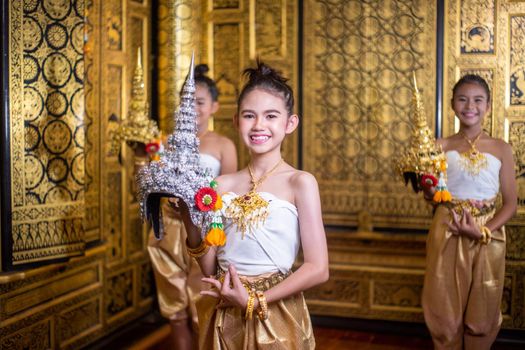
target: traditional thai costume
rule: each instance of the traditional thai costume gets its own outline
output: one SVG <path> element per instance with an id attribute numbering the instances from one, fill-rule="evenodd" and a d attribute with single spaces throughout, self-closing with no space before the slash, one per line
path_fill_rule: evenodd
<path id="1" fill-rule="evenodd" d="M 448 188 L 453 197 L 452 203 L 437 206 L 427 241 L 427 259 L 422 301 L 426 324 L 430 331 L 436 349 L 489 349 L 496 337 L 502 321 L 500 308 L 504 279 L 505 255 L 505 231 L 503 226 L 491 233 L 491 240 L 487 245 L 463 235 L 456 235 L 451 232 L 445 222 L 452 222 L 451 208 L 461 216 L 464 210 L 470 211 L 477 225 L 482 228 L 495 214 L 495 199 L 499 191 L 499 174 L 502 161 L 488 153 L 471 153 L 482 159 L 483 163 L 466 159 L 466 154 L 461 154 L 456 151 L 447 151 L 446 155 L 448 166 Z"/>
<path id="2" fill-rule="evenodd" d="M 151 230 L 148 242 L 148 248 L 153 268 L 156 284 L 159 307 L 161 314 L 168 319 L 176 321 L 192 318 L 193 327 L 197 332 L 197 314 L 195 308 L 195 302 L 200 296 L 200 292 L 205 286 L 201 283 L 202 274 L 196 261 L 188 255 L 185 242 L 187 236 L 183 221 L 175 215 L 174 211 L 166 201 L 162 207 L 163 214 L 164 238 L 157 240 Z M 221 161 L 208 154 L 200 153 L 200 166 L 208 171 L 211 177 L 217 177 L 220 173 Z"/>
<path id="3" fill-rule="evenodd" d="M 266 291 L 282 281 L 289 275 L 300 246 L 300 238 L 297 208 L 290 202 L 280 199 L 268 192 L 249 192 L 269 203 L 266 219 L 244 231 L 228 216 L 228 210 L 238 197 L 235 193 L 229 192 L 222 196 L 224 220 L 224 229 L 227 238 L 225 246 L 217 246 L 217 257 L 219 272 L 217 278 L 221 278 L 230 265 L 234 265 L 245 287 L 253 292 Z M 200 336 L 199 345 L 201 349 L 315 349 L 315 342 L 308 310 L 302 293 L 268 304 L 267 318 L 255 316 L 250 319 L 245 319 L 245 311 L 237 307 L 217 308 L 218 299 L 206 296 L 201 298 L 197 304 L 199 319 Z"/>

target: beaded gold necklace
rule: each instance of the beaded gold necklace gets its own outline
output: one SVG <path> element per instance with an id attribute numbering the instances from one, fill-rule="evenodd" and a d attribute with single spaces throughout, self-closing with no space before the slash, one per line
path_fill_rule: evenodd
<path id="1" fill-rule="evenodd" d="M 252 229 L 264 223 L 269 213 L 268 207 L 269 205 L 268 201 L 262 198 L 256 190 L 258 186 L 272 174 L 280 166 L 283 161 L 282 157 L 276 165 L 258 179 L 255 179 L 253 171 L 250 165 L 248 165 L 248 170 L 250 175 L 252 186 L 251 190 L 246 194 L 236 197 L 229 205 L 225 212 L 225 216 L 233 221 L 241 232 L 243 239 L 247 229 Z"/>
<path id="2" fill-rule="evenodd" d="M 469 139 L 464 132 L 460 131 L 460 133 L 463 137 L 470 145 L 470 149 L 460 154 L 461 158 L 461 165 L 464 170 L 473 176 L 477 176 L 482 169 L 487 169 L 488 163 L 486 156 L 478 150 L 475 144 L 478 141 L 482 134 L 482 131 L 472 140 Z"/>

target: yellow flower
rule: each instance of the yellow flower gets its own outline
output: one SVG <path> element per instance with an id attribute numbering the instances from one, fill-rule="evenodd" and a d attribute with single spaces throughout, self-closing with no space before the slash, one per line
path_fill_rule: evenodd
<path id="1" fill-rule="evenodd" d="M 222 202 L 222 198 L 218 193 L 217 195 L 216 202 L 213 208 L 214 211 L 222 209 L 223 204 Z"/>
<path id="2" fill-rule="evenodd" d="M 442 194 L 442 200 L 443 202 L 447 202 L 451 201 L 452 197 L 450 192 L 448 190 L 444 190 Z"/>
<path id="3" fill-rule="evenodd" d="M 206 243 L 211 246 L 223 246 L 226 242 L 226 236 L 223 230 L 219 228 L 214 227 L 208 232 L 205 238 Z"/>
<path id="4" fill-rule="evenodd" d="M 442 200 L 442 191 L 436 191 L 433 197 L 433 201 L 437 203 L 440 203 Z"/>
<path id="5" fill-rule="evenodd" d="M 445 161 L 441 161 L 440 164 L 440 168 L 441 172 L 445 172 L 447 168 L 447 162 Z"/>

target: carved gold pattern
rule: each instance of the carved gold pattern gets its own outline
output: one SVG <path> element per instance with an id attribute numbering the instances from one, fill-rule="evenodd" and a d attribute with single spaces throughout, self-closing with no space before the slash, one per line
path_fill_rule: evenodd
<path id="1" fill-rule="evenodd" d="M 117 51 L 122 50 L 123 46 L 123 37 L 124 23 L 123 14 L 124 10 L 123 5 L 123 0 L 116 0 L 114 1 L 109 1 L 105 3 L 105 21 L 106 29 L 105 31 L 106 35 L 106 39 L 105 41 L 107 49 Z"/>
<path id="2" fill-rule="evenodd" d="M 106 297 L 107 295 L 105 312 L 108 319 L 116 317 L 120 314 L 131 308 L 133 305 L 133 271 L 129 269 L 111 276 L 110 275 L 106 281 L 107 287 Z"/>
<path id="3" fill-rule="evenodd" d="M 86 7 L 85 26 L 86 30 L 85 57 L 85 164 L 85 208 L 84 225 L 86 232 L 86 242 L 92 242 L 102 239 L 100 227 L 101 223 L 100 208 L 100 168 L 99 164 L 100 158 L 100 126 L 101 124 L 99 116 L 100 110 L 100 84 L 99 80 L 100 68 L 100 57 L 99 53 L 100 39 L 100 7 L 98 2 L 94 1 L 86 1 Z"/>
<path id="4" fill-rule="evenodd" d="M 157 11 L 158 19 L 158 30 L 157 37 L 159 45 L 158 71 L 158 119 L 160 129 L 165 133 L 170 133 L 173 127 L 174 115 L 179 99 L 179 93 L 187 73 L 192 52 L 195 52 L 196 62 L 200 63 L 201 44 L 200 35 L 200 24 L 198 20 L 201 10 L 201 1 L 193 0 L 160 0 Z"/>
<path id="5" fill-rule="evenodd" d="M 239 9 L 240 4 L 240 0 L 211 0 L 213 3 L 213 8 L 214 10 L 229 9 Z"/>
<path id="6" fill-rule="evenodd" d="M 510 77 L 509 81 L 510 95 L 510 101 L 511 105 L 521 106 L 525 105 L 525 15 L 510 16 Z"/>
<path id="7" fill-rule="evenodd" d="M 286 19 L 286 0 L 268 0 L 260 1 L 251 0 L 250 7 L 254 14 L 256 26 L 250 26 L 250 30 L 253 31 L 250 36 L 250 55 L 251 59 L 255 59 L 259 56 L 262 60 L 271 59 L 283 59 L 286 55 L 286 28 L 287 24 Z"/>
<path id="8" fill-rule="evenodd" d="M 42 11 L 28 11 L 27 5 L 22 9 L 19 2 L 10 2 L 10 72 L 11 162 L 13 221 L 13 233 L 12 261 L 13 265 L 42 261 L 79 254 L 84 249 L 84 232 L 81 222 L 84 214 L 76 209 L 72 212 L 62 204 L 68 202 L 68 206 L 84 206 L 84 177 L 83 156 L 84 152 L 83 125 L 83 105 L 76 104 L 76 96 L 83 96 L 83 68 L 83 52 L 75 46 L 78 31 L 74 29 L 83 27 L 84 1 L 75 2 L 75 11 L 72 11 L 72 4 L 68 2 L 61 5 L 48 1 L 42 1 Z M 28 206 L 39 208 L 53 207 L 55 216 L 32 216 L 32 221 L 16 221 L 17 211 L 25 211 Z M 70 37 L 72 45 L 66 46 Z"/>
<path id="9" fill-rule="evenodd" d="M 521 119 L 524 121 L 516 121 L 510 123 L 509 132 L 509 142 L 512 147 L 514 155 L 516 176 L 518 188 L 518 212 L 525 212 L 525 119 Z"/>
<path id="10" fill-rule="evenodd" d="M 57 331 L 58 337 L 61 341 L 60 344 L 61 348 L 64 348 L 82 336 L 82 333 L 89 332 L 102 327 L 101 297 L 97 297 L 65 310 L 60 313 L 57 318 Z"/>
<path id="11" fill-rule="evenodd" d="M 494 43 L 495 39 L 496 13 L 494 0 L 489 1 L 483 0 L 460 0 L 461 6 L 460 17 L 461 15 L 461 36 L 460 41 L 461 49 L 461 53 L 491 54 L 495 52 Z"/>
<path id="12" fill-rule="evenodd" d="M 18 332 L 11 335 L 3 339 L 1 343 L 1 348 L 5 350 L 42 349 L 52 349 L 53 345 L 51 329 L 51 323 L 49 319 L 43 321 L 26 328 L 22 329 Z"/>
<path id="13" fill-rule="evenodd" d="M 395 177 L 392 157 L 396 149 L 403 148 L 408 141 L 411 129 L 408 118 L 411 112 L 412 72 L 416 72 L 424 103 L 429 111 L 434 111 L 435 53 L 435 4 L 416 1 L 393 2 L 358 2 L 312 0 L 304 2 L 304 77 L 304 105 L 303 142 L 304 168 L 314 174 L 319 181 L 325 224 L 357 225 L 357 212 L 367 209 L 374 218 L 374 225 L 380 227 L 427 227 L 430 212 L 418 197 L 406 190 L 402 183 L 391 181 Z"/>

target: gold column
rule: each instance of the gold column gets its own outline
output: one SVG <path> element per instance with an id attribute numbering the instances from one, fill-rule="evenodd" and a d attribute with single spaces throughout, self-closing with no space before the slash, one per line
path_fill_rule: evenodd
<path id="1" fill-rule="evenodd" d="M 187 73 L 192 53 L 195 52 L 196 62 L 201 63 L 201 38 L 200 34 L 201 22 L 201 1 L 193 0 L 160 0 L 157 12 L 159 22 L 157 35 L 159 55 L 158 60 L 158 113 L 159 127 L 165 134 L 171 132 L 174 122 L 173 118 L 179 99 L 179 93 Z"/>

